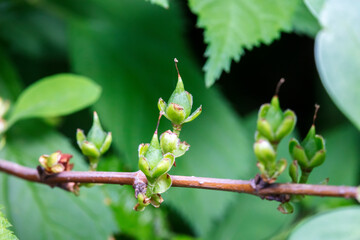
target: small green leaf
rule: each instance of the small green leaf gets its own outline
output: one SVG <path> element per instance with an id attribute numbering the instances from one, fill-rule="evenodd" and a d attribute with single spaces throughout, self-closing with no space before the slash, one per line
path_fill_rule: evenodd
<path id="1" fill-rule="evenodd" d="M 69 114 L 93 104 L 100 97 L 101 88 L 89 79 L 85 77 L 72 74 L 57 74 L 40 80 L 29 87 L 20 95 L 15 105 L 12 113 L 9 119 L 9 125 L 15 124 L 16 120 L 33 117 L 54 117 Z"/>
<path id="2" fill-rule="evenodd" d="M 347 207 L 345 208 L 341 208 L 314 216 L 308 219 L 303 222 L 294 230 L 289 239 L 292 240 L 300 240 L 304 239 L 311 240 L 320 239 L 335 240 L 340 239 L 355 240 L 360 239 L 360 207 Z"/>
<path id="3" fill-rule="evenodd" d="M 359 106 L 360 100 L 360 80 L 360 30 L 359 26 L 360 18 L 360 1 L 346 0 L 340 1 L 328 0 L 324 5 L 319 18 L 323 28 L 317 36 L 315 47 L 315 54 L 317 67 L 323 84 L 329 95 L 336 105 L 355 126 L 360 130 L 360 110 Z"/>

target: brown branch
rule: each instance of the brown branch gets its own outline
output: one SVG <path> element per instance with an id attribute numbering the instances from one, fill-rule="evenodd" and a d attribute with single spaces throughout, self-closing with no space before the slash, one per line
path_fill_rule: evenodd
<path id="1" fill-rule="evenodd" d="M 357 198 L 358 194 L 358 188 L 350 186 L 341 186 L 319 185 L 305 184 L 277 183 L 271 184 L 259 190 L 255 187 L 253 180 L 239 180 L 212 178 L 197 177 L 191 176 L 181 176 L 171 175 L 172 187 L 178 187 L 195 188 L 217 190 L 252 194 L 262 197 L 287 194 L 302 195 L 307 195 L 350 198 Z M 0 171 L 4 172 L 29 181 L 37 182 L 52 185 L 59 183 L 66 183 L 70 182 L 83 183 L 101 183 L 127 185 L 134 185 L 135 180 L 141 180 L 146 183 L 146 176 L 139 171 L 137 172 L 89 172 L 69 171 L 50 176 L 42 181 L 37 170 L 19 165 L 15 163 L 0 159 Z"/>

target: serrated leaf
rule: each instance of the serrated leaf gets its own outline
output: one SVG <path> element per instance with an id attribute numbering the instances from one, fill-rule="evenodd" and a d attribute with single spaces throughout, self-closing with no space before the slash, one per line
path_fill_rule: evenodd
<path id="1" fill-rule="evenodd" d="M 298 4 L 295 10 L 295 11 L 292 22 L 293 27 L 293 31 L 298 34 L 304 34 L 310 37 L 314 38 L 319 31 L 320 30 L 320 26 L 317 19 L 314 16 L 309 10 L 305 4 L 303 0 L 298 0 Z"/>
<path id="2" fill-rule="evenodd" d="M 0 205 L 0 239 L 3 240 L 17 240 L 18 238 L 14 235 L 12 231 L 8 229 L 11 225 L 5 217 L 1 210 L 2 210 L 2 207 Z"/>
<path id="3" fill-rule="evenodd" d="M 331 211 L 325 213 L 319 214 L 307 219 L 300 224 L 293 232 L 290 236 L 289 240 L 298 240 L 302 239 L 313 240 L 321 239 L 334 240 L 340 239 L 355 240 L 360 239 L 360 207 L 355 207 L 341 208 Z"/>
<path id="4" fill-rule="evenodd" d="M 360 2 L 349 0 L 340 1 L 334 0 L 328 0 L 324 6 L 319 17 L 321 24 L 323 28 L 316 37 L 315 54 L 317 67 L 323 84 L 329 95 L 336 105 L 355 126 L 360 130 L 360 110 L 359 106 L 360 100 L 360 33 Z"/>
<path id="5" fill-rule="evenodd" d="M 190 0 L 189 5 L 192 12 L 198 15 L 198 19 L 197 26 L 205 29 L 205 41 L 208 45 L 205 54 L 208 59 L 204 67 L 206 87 L 210 87 L 219 78 L 223 70 L 229 72 L 232 59 L 238 62 L 245 49 L 249 50 L 256 46 L 258 46 L 262 43 L 269 44 L 275 39 L 280 38 L 280 31 L 290 31 L 293 13 L 297 4 L 297 0 L 273 0 L 269 1 L 255 0 L 227 0 L 225 1 L 211 0 L 206 1 L 202 0 Z"/>
<path id="6" fill-rule="evenodd" d="M 89 79 L 85 77 L 72 74 L 59 74 L 47 77 L 46 77 L 38 81 L 23 91 L 16 102 L 13 110 L 9 118 L 9 125 L 10 125 L 21 119 L 33 117 L 54 117 L 69 114 L 84 108 L 94 103 L 100 97 L 101 88 Z"/>
<path id="7" fill-rule="evenodd" d="M 97 22 L 102 28 L 80 22 L 72 22 L 71 35 L 71 50 L 74 69 L 79 72 L 95 79 L 103 88 L 104 93 L 95 108 L 99 113 L 106 128 L 113 132 L 115 146 L 124 156 L 128 165 L 135 171 L 138 163 L 137 150 L 139 144 L 148 142 L 153 134 L 158 116 L 157 104 L 159 97 L 167 99 L 176 86 L 177 76 L 172 60 L 176 56 L 185 88 L 194 96 L 194 107 L 203 103 L 203 113 L 194 121 L 184 125 L 180 139 L 186 141 L 192 146 L 187 153 L 176 160 L 177 167 L 171 169 L 170 174 L 231 178 L 248 177 L 249 159 L 251 146 L 239 119 L 229 107 L 220 94 L 214 89 L 208 90 L 204 88 L 200 69 L 194 60 L 183 34 L 185 28 L 182 22 L 181 12 L 176 4 L 167 11 L 151 6 L 143 1 L 115 1 L 103 1 L 97 0 L 95 5 L 99 12 L 106 11 L 107 15 Z M 171 188 L 163 195 L 165 205 L 169 204 L 185 217 L 198 235 L 203 235 L 211 229 L 214 219 L 222 217 L 227 205 L 235 198 L 236 194 L 192 189 Z M 164 117 L 160 123 L 159 134 L 171 126 Z M 140 26 L 135 28 L 130 26 Z"/>
<path id="8" fill-rule="evenodd" d="M 78 198 L 73 194 L 58 188 L 52 188 L 42 184 L 29 182 L 0 172 L 0 187 L 2 190 L 0 194 L 0 203 L 5 206 L 6 212 L 8 218 L 14 226 L 14 230 L 17 236 L 21 239 L 27 240 L 36 239 L 40 240 L 61 239 L 107 239 L 116 230 L 111 212 L 108 207 L 104 205 L 104 196 L 99 187 L 87 188 L 82 188 Z M 27 121 L 19 125 L 8 133 L 7 144 L 1 152 L 1 158 L 16 162 L 22 165 L 29 166 L 35 168 L 38 164 L 38 157 L 43 154 L 48 154 L 58 150 L 75 155 L 71 161 L 75 164 L 75 170 L 85 170 L 86 168 L 81 155 L 75 150 L 71 146 L 67 139 L 51 130 L 42 124 L 31 121 Z"/>

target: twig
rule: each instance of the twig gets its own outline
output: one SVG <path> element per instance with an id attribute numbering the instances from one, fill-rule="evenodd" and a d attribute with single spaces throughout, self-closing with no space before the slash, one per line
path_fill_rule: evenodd
<path id="1" fill-rule="evenodd" d="M 195 188 L 217 190 L 251 194 L 266 198 L 266 196 L 271 196 L 287 194 L 320 196 L 350 198 L 357 198 L 359 188 L 350 186 L 341 186 L 319 185 L 306 184 L 278 183 L 270 184 L 264 188 L 256 189 L 252 180 L 239 180 L 186 176 L 171 175 L 173 187 Z M 26 180 L 51 185 L 51 184 L 72 182 L 79 183 L 101 183 L 127 185 L 134 185 L 135 181 L 147 182 L 145 175 L 140 172 L 97 172 L 91 171 L 87 172 L 73 171 L 69 171 L 50 176 L 41 181 L 37 169 L 28 168 L 12 162 L 0 159 L 0 171 L 7 173 Z"/>

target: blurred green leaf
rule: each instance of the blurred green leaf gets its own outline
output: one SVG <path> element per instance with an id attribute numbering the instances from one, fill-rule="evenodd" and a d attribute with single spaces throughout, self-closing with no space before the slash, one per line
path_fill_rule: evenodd
<path id="1" fill-rule="evenodd" d="M 292 240 L 298 240 L 302 239 L 313 240 L 323 239 L 332 240 L 344 239 L 351 240 L 356 240 L 360 239 L 360 207 L 348 207 L 346 208 L 341 208 L 331 211 L 325 213 L 319 214 L 307 219 L 300 224 L 294 231 L 291 235 L 289 239 Z"/>
<path id="2" fill-rule="evenodd" d="M 260 199 L 260 198 L 241 193 L 236 199 L 236 200 L 228 209 L 227 215 L 225 215 L 224 219 L 221 219 L 214 229 L 209 234 L 206 239 L 268 239 L 281 230 L 286 228 L 294 218 L 296 214 L 282 214 L 277 210 L 278 202 L 272 202 Z"/>
<path id="3" fill-rule="evenodd" d="M 241 122 L 215 89 L 208 90 L 204 88 L 200 69 L 194 60 L 183 34 L 185 27 L 181 20 L 182 14 L 176 4 L 167 10 L 152 6 L 143 1 L 116 1 L 112 0 L 102 1 L 98 0 L 93 3 L 99 15 L 96 21 L 78 22 L 73 21 L 71 27 L 71 53 L 74 70 L 95 79 L 103 88 L 103 94 L 95 108 L 102 117 L 102 122 L 113 134 L 115 147 L 122 153 L 127 163 L 133 170 L 137 169 L 138 162 L 137 151 L 139 143 L 149 142 L 154 131 L 158 116 L 157 101 L 159 97 L 168 98 L 175 87 L 177 76 L 172 59 L 178 57 L 180 72 L 186 88 L 194 97 L 194 107 L 203 104 L 203 113 L 199 118 L 184 127 L 180 137 L 192 146 L 185 156 L 177 159 L 177 167 L 172 169 L 171 174 L 190 175 L 227 178 L 248 177 L 249 161 L 251 146 Z M 227 206 L 236 195 L 232 193 L 215 192 L 203 190 L 181 189 L 173 188 L 163 195 L 165 205 L 169 204 L 184 216 L 194 228 L 198 235 L 203 235 L 211 229 L 213 220 L 221 217 Z M 171 126 L 166 119 L 161 119 L 160 130 L 165 130 Z M 131 26 L 143 26 L 135 28 Z"/>
<path id="4" fill-rule="evenodd" d="M 200 0 L 190 0 L 189 5 L 193 13 L 198 15 L 198 26 L 205 29 L 205 41 L 208 45 L 205 55 L 208 59 L 204 67 L 205 72 L 205 80 L 206 86 L 210 87 L 220 76 L 223 70 L 229 73 L 232 60 L 238 62 L 245 49 L 251 50 L 254 47 L 258 46 L 262 43 L 269 44 L 275 39 L 279 38 L 281 31 L 291 31 L 292 18 L 297 4 L 297 0 L 274 0 L 270 1 L 254 0 L 244 0 L 240 1 L 236 0 L 221 1 L 213 0 L 206 1 Z"/>
<path id="5" fill-rule="evenodd" d="M 153 4 L 156 4 L 165 8 L 168 8 L 169 7 L 169 3 L 168 0 L 147 0 L 145 1 L 149 1 Z"/>
<path id="6" fill-rule="evenodd" d="M 17 98 L 22 89 L 20 81 L 18 74 L 9 58 L 8 57 L 0 47 L 0 97 L 11 100 L 11 101 Z"/>
<path id="7" fill-rule="evenodd" d="M 303 0 L 306 5 L 312 14 L 317 18 L 319 18 L 319 15 L 322 8 L 324 4 L 327 0 Z"/>
<path id="8" fill-rule="evenodd" d="M 328 0 L 321 12 L 320 17 L 320 21 L 323 28 L 317 36 L 315 48 L 315 54 L 317 67 L 321 77 L 322 82 L 331 98 L 337 106 L 358 129 L 360 129 L 360 110 L 359 106 L 360 100 L 360 33 L 360 1 L 344 0 L 345 1 Z"/>
<path id="9" fill-rule="evenodd" d="M 40 80 L 29 87 L 21 94 L 14 106 L 14 108 L 9 118 L 9 125 L 10 125 L 21 119 L 33 117 L 54 117 L 69 114 L 93 104 L 100 97 L 101 88 L 86 77 L 79 76 L 72 74 L 58 74 L 53 76 L 47 77 Z"/>
<path id="10" fill-rule="evenodd" d="M 303 0 L 298 0 L 298 4 L 295 10 L 292 23 L 294 32 L 298 34 L 304 34 L 310 37 L 314 38 L 319 31 L 320 30 L 320 26 L 317 19 L 313 15 L 309 10 L 305 4 Z"/>
<path id="11" fill-rule="evenodd" d="M 58 188 L 53 189 L 48 186 L 42 184 L 29 182 L 6 174 L 1 173 L 0 176 L 0 203 L 5 206 L 6 214 L 8 218 L 14 226 L 14 230 L 19 239 L 29 240 L 34 239 L 42 240 L 59 239 L 107 239 L 116 230 L 111 212 L 104 202 L 104 196 L 99 187 L 87 188 L 82 188 L 79 198 L 73 194 Z M 29 166 L 35 168 L 38 164 L 38 159 L 41 154 L 48 154 L 60 150 L 65 153 L 70 153 L 75 157 L 70 161 L 75 163 L 75 170 L 85 170 L 86 168 L 81 155 L 71 147 L 67 139 L 51 130 L 46 126 L 37 122 L 29 121 L 19 125 L 8 133 L 8 138 L 6 146 L 1 152 L 0 156 L 5 159 L 16 162 L 22 165 Z"/>
<path id="12" fill-rule="evenodd" d="M 5 217 L 1 210 L 2 210 L 2 207 L 0 205 L 0 239 L 3 240 L 17 240 L 18 238 L 14 235 L 12 231 L 8 229 L 11 225 Z"/>

